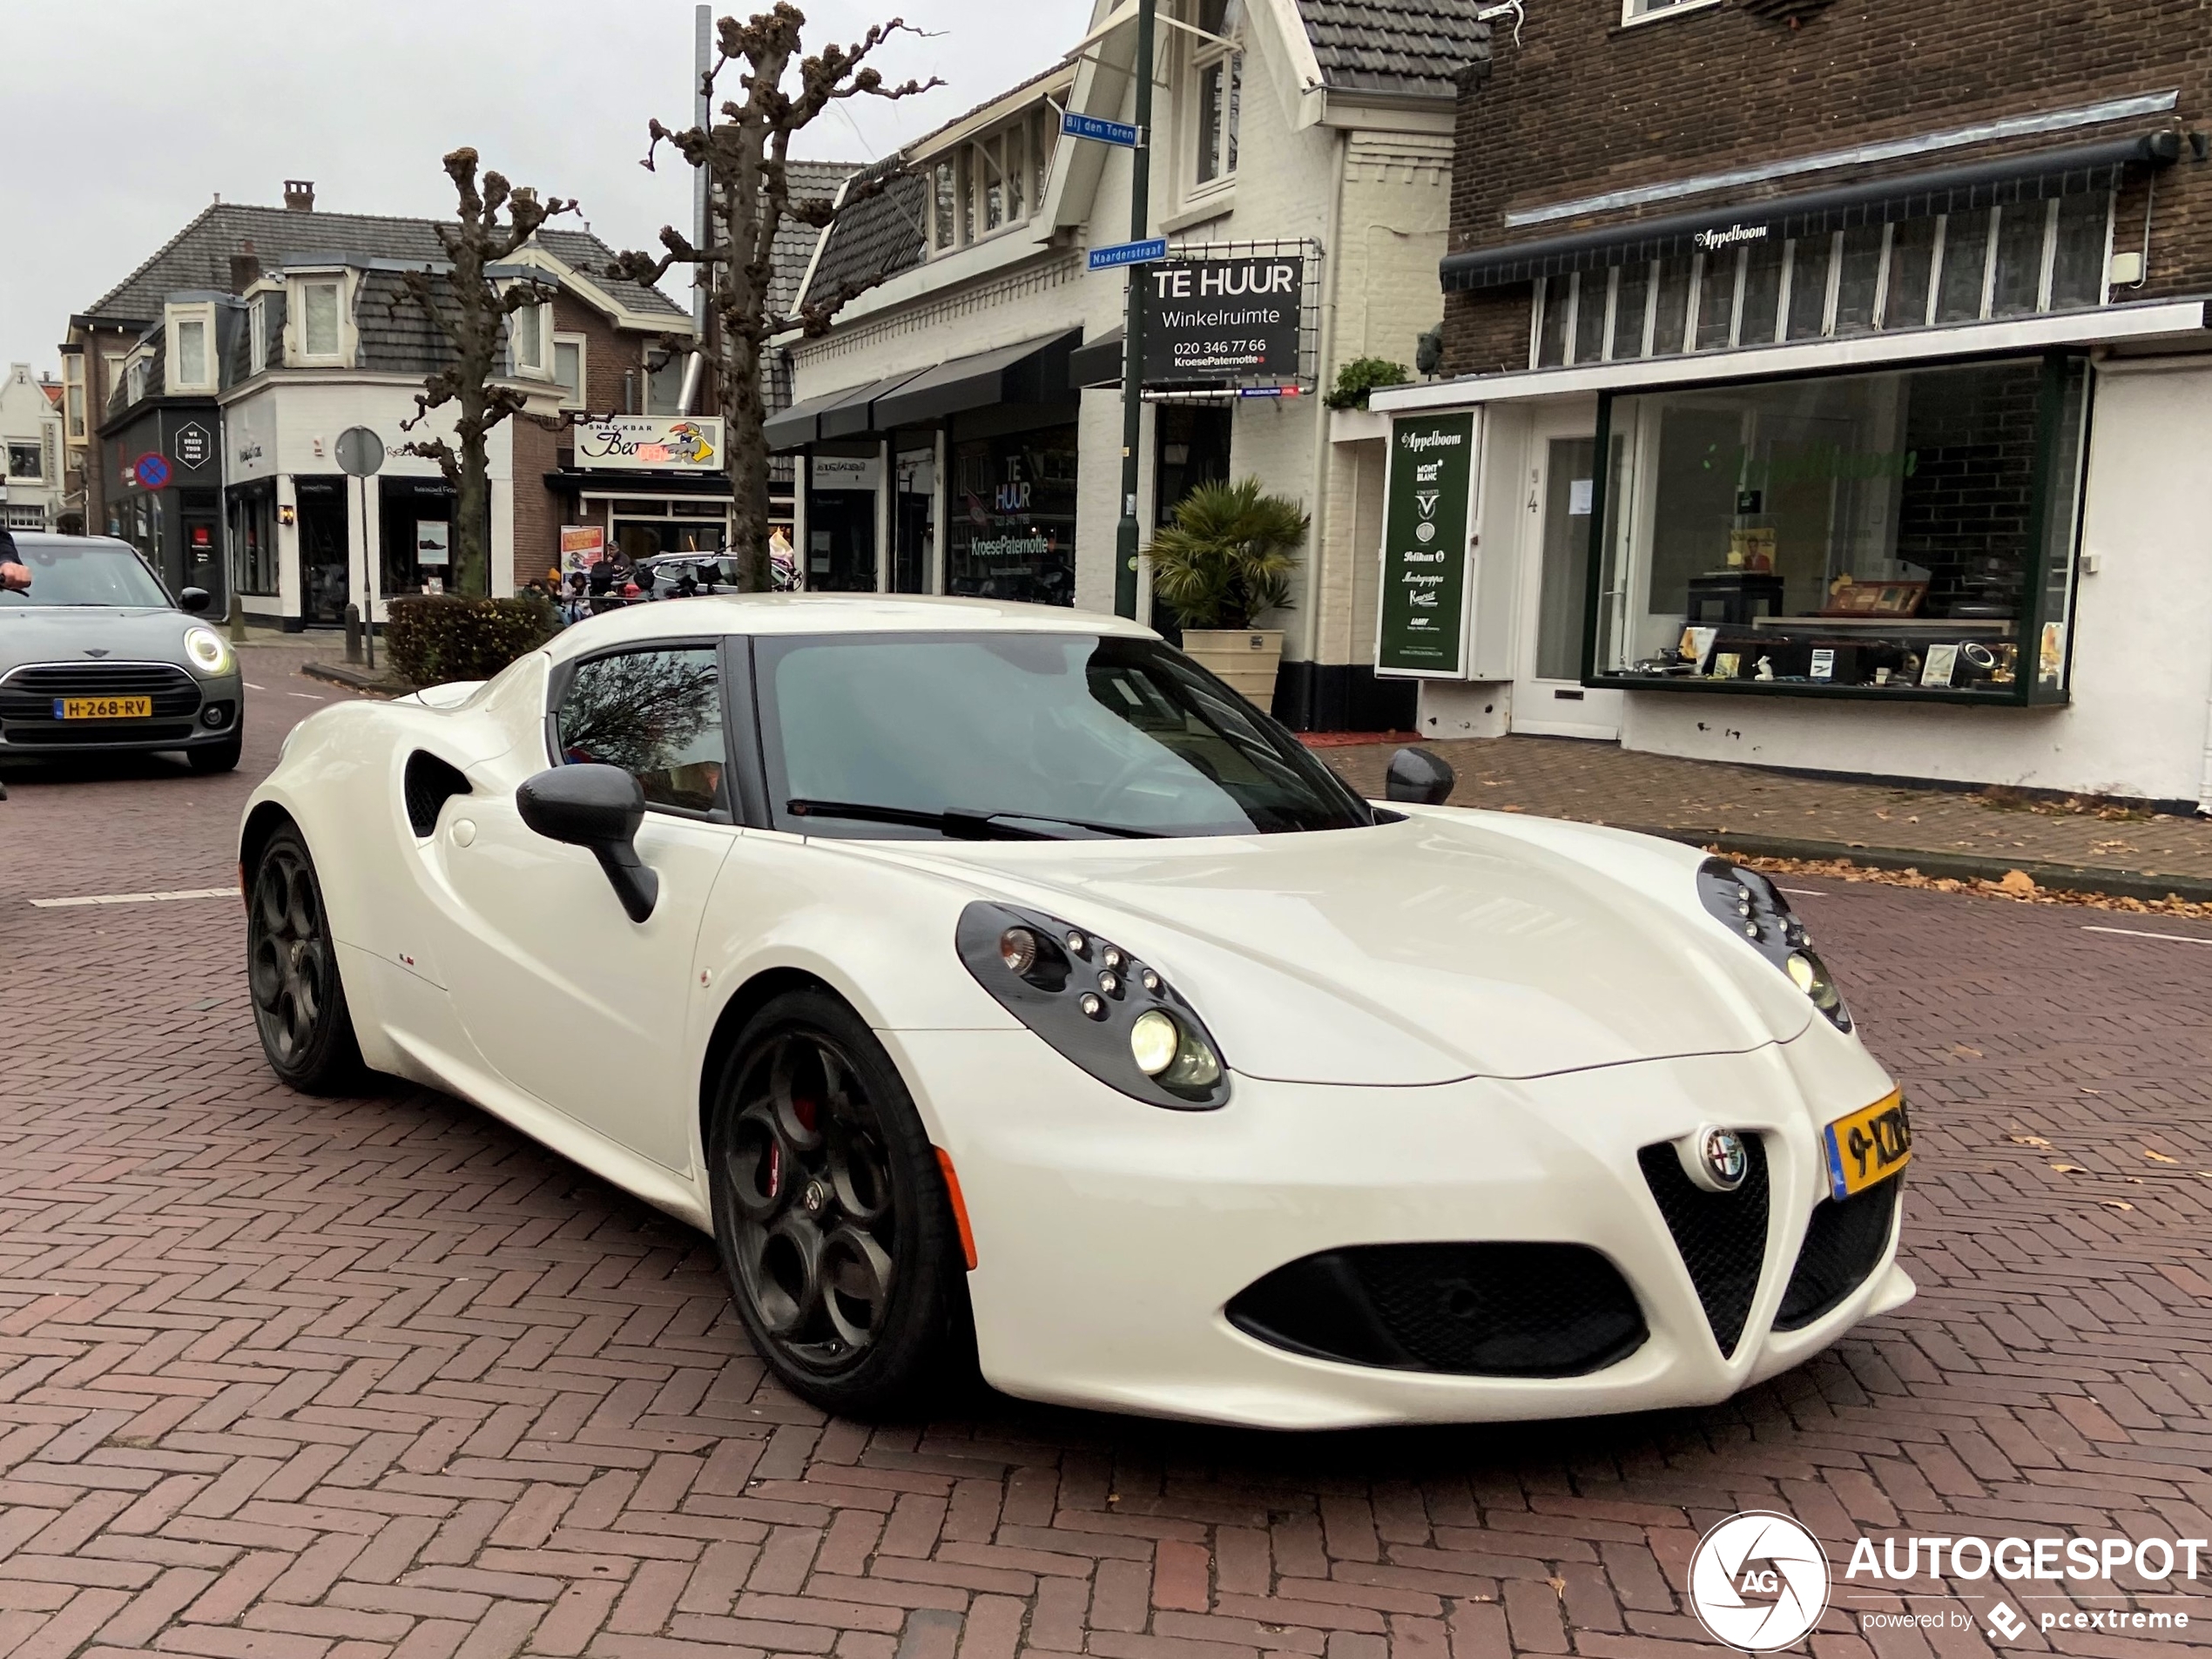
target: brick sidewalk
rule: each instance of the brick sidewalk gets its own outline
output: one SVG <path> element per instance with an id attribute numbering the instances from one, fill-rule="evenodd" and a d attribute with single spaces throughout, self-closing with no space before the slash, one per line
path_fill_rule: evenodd
<path id="1" fill-rule="evenodd" d="M 732 1316 L 709 1244 L 455 1101 L 415 1089 L 333 1103 L 292 1096 L 261 1065 L 242 990 L 240 914 L 229 901 L 38 910 L 35 896 L 220 884 L 245 779 L 197 779 L 169 769 L 26 782 L 1 812 L 0 940 L 10 993 L 0 1035 L 0 1656 L 41 1659 L 160 1652 L 234 1659 L 438 1659 L 588 1654 L 595 1659 L 1015 1659 L 1024 1653 L 1108 1659 L 1496 1659 L 1544 1653 L 1638 1659 L 1715 1653 L 1681 1601 L 1687 1556 L 1703 1529 L 1747 1507 L 1792 1512 L 1826 1540 L 1840 1576 L 1816 1659 L 1931 1659 L 1982 1653 L 1992 1585 L 1959 1583 L 1975 1628 L 1859 1634 L 1852 1612 L 1901 1605 L 1840 1580 L 1858 1535 L 2212 1534 L 2212 1011 L 2200 988 L 2211 927 L 2160 919 L 2156 939 L 2088 931 L 2080 914 L 1876 887 L 1826 887 L 1799 900 L 1879 1052 L 1913 1091 L 1919 1136 L 1905 1224 L 1919 1298 L 1802 1368 L 1717 1408 L 1589 1422 L 1332 1436 L 1240 1434 L 981 1399 L 956 1418 L 874 1427 L 822 1419 L 767 1382 Z M 2145 1640 L 2054 1634 L 2058 1650 L 2112 1657 L 2212 1647 L 2212 1602 L 2198 1597 L 2188 1632 Z M 294 686 L 260 659 L 248 766 L 269 764 Z M 1957 1608 L 1924 1582 L 1913 1608 Z"/>
<path id="2" fill-rule="evenodd" d="M 1905 787 L 1811 778 L 1751 767 L 1625 752 L 1612 745 L 1561 738 L 1515 737 L 1429 744 L 1459 774 L 1452 804 L 1611 823 L 1721 844 L 1737 851 L 1811 858 L 1855 857 L 1861 863 L 1916 864 L 1929 874 L 1996 874 L 2018 867 L 2058 885 L 2212 900 L 2212 820 L 2145 813 L 2117 819 L 2030 806 L 2000 794 Z M 1321 756 L 1364 793 L 1379 798 L 1393 745 L 1325 747 Z"/>

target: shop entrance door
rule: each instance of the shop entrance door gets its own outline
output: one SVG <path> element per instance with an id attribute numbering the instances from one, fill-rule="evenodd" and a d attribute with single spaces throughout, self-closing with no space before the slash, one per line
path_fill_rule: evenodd
<path id="1" fill-rule="evenodd" d="M 1528 471 L 1523 483 L 1520 628 L 1511 724 L 1515 732 L 1615 741 L 1621 733 L 1621 692 L 1583 687 L 1581 668 L 1588 604 L 1588 579 L 1596 444 L 1588 416 L 1579 412 L 1537 420 L 1528 450 Z"/>
<path id="2" fill-rule="evenodd" d="M 341 625 L 352 589 L 348 558 L 350 520 L 345 477 L 300 477 L 295 481 L 298 542 L 302 583 L 304 619 L 308 624 Z"/>

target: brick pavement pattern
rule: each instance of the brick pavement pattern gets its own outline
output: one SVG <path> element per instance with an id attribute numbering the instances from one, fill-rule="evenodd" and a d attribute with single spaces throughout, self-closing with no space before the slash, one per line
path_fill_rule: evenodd
<path id="1" fill-rule="evenodd" d="M 1703 1528 L 1747 1507 L 1789 1510 L 1824 1537 L 1839 1568 L 1860 1533 L 2212 1534 L 2212 1177 L 2207 947 L 2086 931 L 2080 914 L 1891 889 L 1840 888 L 1799 901 L 1854 995 L 1871 1041 L 1914 1091 L 1920 1136 L 1905 1224 L 1919 1299 L 1795 1372 L 1710 1410 L 1508 1428 L 1270 1437 L 1078 1413 L 983 1397 L 942 1420 L 873 1426 L 823 1419 L 766 1381 L 730 1311 L 709 1244 L 451 1098 L 401 1088 L 348 1103 L 293 1096 L 261 1064 L 242 988 L 242 917 L 225 900 L 38 910 L 29 898 L 220 885 L 245 781 L 311 694 L 259 655 L 247 773 L 199 780 L 164 764 L 15 780 L 0 891 L 0 1656 L 20 1659 L 150 1652 L 263 1659 L 835 1655 L 840 1659 L 1010 1659 L 1027 1652 L 1114 1659 L 1498 1659 L 1506 1655 L 1656 1656 L 1715 1652 L 1682 1601 L 1686 1560 Z M 1983 1653 L 1981 1629 L 1858 1632 L 1853 1609 L 1904 1604 L 1843 1586 L 1811 1649 L 1824 1659 Z M 2142 1639 L 2086 1634 L 2048 1638 L 2083 1655 L 2142 1654 Z M 2212 1642 L 2212 1606 L 2189 1631 L 2155 1650 Z M 2160 921 L 2155 932 L 2212 940 L 2212 929 Z"/>
<path id="2" fill-rule="evenodd" d="M 1629 752 L 1608 743 L 1521 736 L 1426 743 L 1453 767 L 1460 779 L 1451 804 L 1665 830 L 1776 836 L 1911 854 L 1957 853 L 2019 861 L 2212 880 L 2212 821 L 2162 813 L 2116 820 L 2085 813 L 2051 813 L 2029 810 L 2002 795 L 1808 777 L 1755 767 Z M 1365 794 L 1380 799 L 1386 766 L 1397 745 L 1328 746 L 1322 757 Z"/>

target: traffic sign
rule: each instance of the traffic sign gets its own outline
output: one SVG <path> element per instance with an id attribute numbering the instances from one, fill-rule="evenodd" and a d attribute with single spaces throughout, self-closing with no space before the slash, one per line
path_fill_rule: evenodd
<path id="1" fill-rule="evenodd" d="M 141 488 L 152 490 L 160 489 L 170 482 L 171 470 L 167 461 L 157 452 L 150 452 L 140 456 L 132 465 L 133 481 Z"/>
<path id="2" fill-rule="evenodd" d="M 1088 256 L 1088 267 L 1093 271 L 1116 268 L 1158 261 L 1166 257 L 1168 249 L 1166 239 L 1163 237 L 1091 249 Z"/>
<path id="3" fill-rule="evenodd" d="M 385 446 L 382 438 L 372 429 L 357 425 L 341 434 L 336 444 L 336 457 L 341 469 L 350 475 L 364 478 L 374 475 L 381 469 L 385 455 Z"/>
<path id="4" fill-rule="evenodd" d="M 1140 126 L 1070 111 L 1062 112 L 1061 132 L 1063 136 L 1102 143 L 1118 147 L 1136 149 L 1143 146 L 1143 132 Z"/>

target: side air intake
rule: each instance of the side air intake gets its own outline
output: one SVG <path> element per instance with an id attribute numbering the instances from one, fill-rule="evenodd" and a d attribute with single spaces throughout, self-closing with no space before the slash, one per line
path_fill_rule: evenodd
<path id="1" fill-rule="evenodd" d="M 473 792 L 463 772 L 432 754 L 418 751 L 410 756 L 404 772 L 403 794 L 408 820 L 418 839 L 426 839 L 435 833 L 440 813 L 447 799 Z"/>

